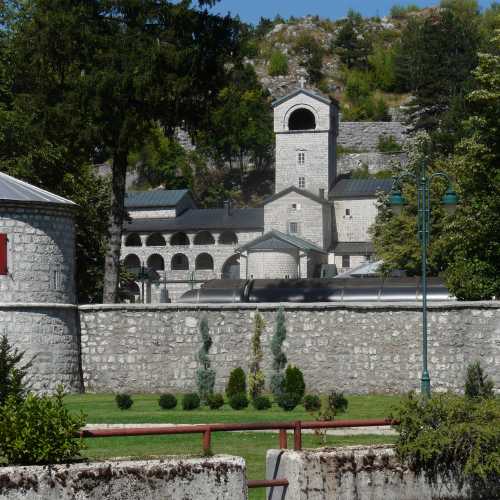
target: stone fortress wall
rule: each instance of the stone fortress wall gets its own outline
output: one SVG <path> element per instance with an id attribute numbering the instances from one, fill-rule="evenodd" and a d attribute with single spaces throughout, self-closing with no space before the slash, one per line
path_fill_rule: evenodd
<path id="1" fill-rule="evenodd" d="M 254 315 L 258 309 L 263 316 L 266 324 L 263 335 L 264 369 L 269 380 L 271 365 L 270 341 L 273 334 L 278 304 L 204 304 L 123 305 L 89 305 L 80 307 L 83 376 L 86 390 L 90 392 L 128 391 L 135 392 L 190 391 L 196 389 L 196 354 L 200 346 L 199 325 L 200 317 L 207 316 L 213 341 L 210 356 L 216 375 L 217 390 L 223 390 L 231 370 L 240 365 L 247 372 Z M 421 309 L 417 303 L 317 304 L 284 304 L 288 335 L 284 347 L 289 362 L 303 369 L 308 391 L 325 391 L 336 388 L 351 393 L 398 393 L 419 388 L 421 368 Z M 500 302 L 456 302 L 429 305 L 429 366 L 433 390 L 462 390 L 467 364 L 478 359 L 499 388 L 500 384 Z"/>

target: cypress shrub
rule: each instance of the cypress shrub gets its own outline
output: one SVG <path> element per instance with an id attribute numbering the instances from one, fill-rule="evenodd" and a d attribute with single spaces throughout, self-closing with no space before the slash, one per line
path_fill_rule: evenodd
<path id="1" fill-rule="evenodd" d="M 265 396 L 260 396 L 258 397 L 253 399 L 252 402 L 253 407 L 257 410 L 265 410 L 271 408 L 272 404 L 269 398 Z"/>
<path id="2" fill-rule="evenodd" d="M 287 362 L 287 358 L 282 349 L 283 342 L 286 338 L 286 328 L 284 312 L 282 308 L 280 308 L 277 315 L 275 331 L 271 341 L 271 350 L 273 357 L 272 367 L 274 372 L 271 378 L 271 388 L 273 395 L 277 398 L 279 398 L 283 392 L 283 388 L 284 376 L 283 371 Z"/>
<path id="3" fill-rule="evenodd" d="M 200 366 L 197 371 L 197 385 L 201 401 L 206 402 L 209 395 L 213 393 L 215 381 L 215 371 L 210 368 L 211 364 L 209 356 L 209 351 L 213 342 L 210 336 L 208 322 L 205 316 L 200 323 L 200 334 L 202 342 L 202 345 L 199 350 L 197 356 Z"/>
<path id="4" fill-rule="evenodd" d="M 226 396 L 229 398 L 237 394 L 245 394 L 247 390 L 245 373 L 241 367 L 239 367 L 231 371 L 229 379 L 226 388 Z"/>
<path id="5" fill-rule="evenodd" d="M 296 396 L 299 402 L 303 399 L 305 392 L 305 385 L 304 378 L 302 372 L 299 368 L 292 365 L 288 365 L 285 374 L 283 385 L 283 392 L 287 394 L 292 394 Z"/>

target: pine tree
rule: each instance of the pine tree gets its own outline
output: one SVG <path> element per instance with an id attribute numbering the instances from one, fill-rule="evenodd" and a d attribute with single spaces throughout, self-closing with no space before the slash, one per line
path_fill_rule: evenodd
<path id="1" fill-rule="evenodd" d="M 283 343 L 286 337 L 286 329 L 284 312 L 282 308 L 280 308 L 277 315 L 275 332 L 271 342 L 271 349 L 273 356 L 273 363 L 272 365 L 274 372 L 271 379 L 271 390 L 276 397 L 281 397 L 283 390 L 284 372 L 287 362 L 287 358 L 285 354 L 282 350 Z"/>
<path id="2" fill-rule="evenodd" d="M 27 373 L 32 364 L 33 359 L 21 366 L 21 363 L 25 353 L 21 352 L 14 348 L 9 344 L 7 336 L 3 335 L 0 340 L 0 406 L 6 401 L 9 396 L 13 396 L 19 400 L 23 399 L 29 389 L 26 379 Z"/>
<path id="3" fill-rule="evenodd" d="M 265 384 L 265 375 L 261 368 L 261 364 L 263 357 L 263 353 L 261 341 L 261 337 L 265 324 L 265 323 L 261 315 L 257 311 L 254 321 L 254 333 L 252 339 L 252 347 L 251 360 L 249 366 L 248 384 L 249 388 L 249 394 L 252 400 L 262 395 Z"/>
<path id="4" fill-rule="evenodd" d="M 205 316 L 200 323 L 200 332 L 202 341 L 202 345 L 198 352 L 197 356 L 200 366 L 197 371 L 197 382 L 199 395 L 202 402 L 206 402 L 208 397 L 213 394 L 215 382 L 215 371 L 210 368 L 211 364 L 208 354 L 212 344 L 212 339 L 209 334 L 208 320 Z"/>

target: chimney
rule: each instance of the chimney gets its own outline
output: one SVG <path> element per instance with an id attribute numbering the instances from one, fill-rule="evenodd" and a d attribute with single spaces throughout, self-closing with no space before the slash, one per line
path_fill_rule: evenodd
<path id="1" fill-rule="evenodd" d="M 231 204 L 231 200 L 225 200 L 224 203 L 224 215 L 226 216 L 230 216 L 232 215 Z"/>
<path id="2" fill-rule="evenodd" d="M 325 190 L 324 188 L 320 188 L 319 191 L 319 197 L 323 199 L 324 199 L 325 195 Z"/>

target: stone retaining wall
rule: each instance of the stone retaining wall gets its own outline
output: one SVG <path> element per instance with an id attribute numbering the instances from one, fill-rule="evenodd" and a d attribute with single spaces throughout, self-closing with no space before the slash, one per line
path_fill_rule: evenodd
<path id="1" fill-rule="evenodd" d="M 375 174 L 382 171 L 391 169 L 392 164 L 395 163 L 404 166 L 407 164 L 408 159 L 406 153 L 381 153 L 372 152 L 368 153 L 351 153 L 339 155 L 337 162 L 337 175 L 344 175 L 361 168 L 366 165 L 370 174 Z"/>
<path id="2" fill-rule="evenodd" d="M 377 152 L 379 140 L 380 136 L 393 136 L 399 144 L 403 144 L 406 139 L 406 135 L 407 127 L 403 124 L 399 122 L 340 122 L 339 131 L 339 135 L 337 141 L 337 145 L 347 149 L 351 149 L 362 152 Z"/>
<path id="3" fill-rule="evenodd" d="M 80 307 L 83 373 L 86 390 L 93 392 L 124 391 L 137 392 L 188 391 L 196 389 L 197 352 L 200 346 L 199 322 L 203 315 L 207 317 L 213 342 L 209 357 L 216 372 L 216 389 L 223 390 L 231 370 L 241 365 L 247 372 L 255 311 L 259 309 L 266 323 L 262 338 L 264 353 L 263 366 L 269 381 L 271 370 L 270 340 L 273 334 L 278 304 L 164 304 L 160 305 L 93 305 Z M 308 391 L 325 391 L 335 388 L 351 393 L 398 393 L 418 388 L 421 372 L 421 309 L 416 303 L 362 303 L 354 304 L 284 304 L 287 329 L 287 337 L 284 348 L 289 361 L 303 369 Z M 434 390 L 462 390 L 466 365 L 478 359 L 499 388 L 500 384 L 500 302 L 448 303 L 429 305 L 429 369 Z"/>
<path id="4" fill-rule="evenodd" d="M 110 461 L 98 463 L 64 465 L 13 467 L 0 467 L 0 500 L 68 500 L 72 499 L 85 500 L 155 500 L 160 498 L 186 500 L 247 500 L 247 493 L 245 463 L 241 457 L 218 456 L 210 458 L 173 458 L 160 460 L 138 461 Z"/>
<path id="5" fill-rule="evenodd" d="M 286 492 L 286 500 L 436 500 L 460 500 L 469 498 L 467 490 L 459 490 L 453 485 L 445 485 L 441 482 L 434 486 L 429 485 L 423 476 L 418 477 L 404 465 L 397 461 L 393 447 L 380 445 L 378 446 L 354 446 L 330 449 L 305 450 L 300 452 L 285 450 L 269 450 L 267 456 L 267 479 L 286 478 L 289 482 Z M 283 487 L 274 487 L 268 494 L 268 500 L 282 500 Z M 495 496 L 494 490 L 491 497 Z"/>

